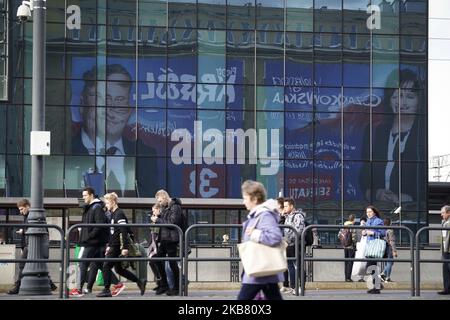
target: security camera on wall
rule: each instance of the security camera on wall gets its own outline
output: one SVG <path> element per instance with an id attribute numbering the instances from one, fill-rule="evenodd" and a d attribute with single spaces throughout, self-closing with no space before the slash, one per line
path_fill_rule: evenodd
<path id="1" fill-rule="evenodd" d="M 31 1 L 23 1 L 21 5 L 18 7 L 17 12 L 17 16 L 18 18 L 20 23 L 22 23 L 27 22 L 32 15 L 31 16 L 31 12 L 33 8 L 33 0 Z"/>

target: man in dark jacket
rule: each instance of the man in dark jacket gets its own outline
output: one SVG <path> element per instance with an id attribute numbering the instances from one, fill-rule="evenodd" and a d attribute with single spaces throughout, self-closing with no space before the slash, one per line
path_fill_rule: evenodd
<path id="1" fill-rule="evenodd" d="M 83 227 L 80 231 L 79 244 L 82 248 L 81 258 L 103 258 L 107 241 L 109 237 L 108 228 L 92 226 L 90 227 Z M 103 208 L 104 206 L 103 202 L 95 197 L 95 190 L 90 187 L 85 187 L 82 194 L 85 205 L 81 223 L 98 224 L 104 224 L 108 222 Z M 79 287 L 72 290 L 69 295 L 79 297 L 83 295 L 82 289 L 86 281 L 87 271 L 90 262 L 79 262 L 80 270 L 80 280 Z M 91 292 L 98 271 L 102 266 L 102 262 L 92 262 L 89 269 L 88 286 L 87 291 Z"/>
<path id="2" fill-rule="evenodd" d="M 28 251 L 28 238 L 26 235 L 26 230 L 27 229 L 23 228 L 15 232 L 21 235 L 21 254 L 20 259 L 27 259 Z M 31 205 L 28 199 L 22 199 L 18 201 L 17 206 L 21 215 L 23 215 L 23 219 L 24 219 L 23 223 L 28 223 L 28 216 Z M 21 262 L 19 265 L 19 272 L 17 280 L 15 283 L 14 287 L 7 292 L 9 294 L 17 294 L 19 293 L 21 281 L 23 277 L 23 270 L 25 266 L 25 262 Z M 51 290 L 54 291 L 57 289 L 56 285 L 52 281 L 49 276 L 49 282 Z"/>
<path id="3" fill-rule="evenodd" d="M 168 193 L 164 190 L 159 190 L 155 196 L 156 200 L 161 206 L 161 211 L 159 216 L 152 216 L 151 221 L 157 224 L 174 224 L 178 226 L 183 230 L 186 223 L 183 218 L 180 199 L 174 198 L 171 199 Z M 177 246 L 179 242 L 179 233 L 173 228 L 162 227 L 159 232 L 159 239 L 160 243 L 159 250 L 155 257 L 177 257 Z M 177 262 L 176 260 L 169 261 L 170 268 L 174 276 L 174 288 L 169 290 L 168 282 L 163 261 L 158 261 L 157 263 L 161 278 L 161 282 L 158 289 L 156 290 L 156 294 L 160 295 L 167 292 L 167 295 L 179 295 L 179 270 Z"/>

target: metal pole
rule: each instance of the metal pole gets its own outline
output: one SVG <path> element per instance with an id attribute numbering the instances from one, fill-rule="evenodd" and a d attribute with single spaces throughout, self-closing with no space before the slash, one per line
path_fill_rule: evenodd
<path id="1" fill-rule="evenodd" d="M 46 0 L 32 0 L 33 6 L 33 53 L 32 108 L 32 131 L 42 131 L 46 128 L 44 119 L 45 115 L 45 75 L 46 69 L 45 58 L 46 20 Z M 31 207 L 28 219 L 28 223 L 33 224 L 39 223 L 46 224 L 45 212 L 43 208 L 43 156 L 37 156 L 33 155 L 31 158 Z M 37 263 L 26 263 L 23 273 L 24 276 L 21 283 L 19 295 L 51 295 L 48 273 L 47 264 L 42 262 Z M 40 259 L 48 257 L 48 232 L 46 228 L 29 227 L 26 233 L 29 241 L 29 250 L 27 259 Z"/>

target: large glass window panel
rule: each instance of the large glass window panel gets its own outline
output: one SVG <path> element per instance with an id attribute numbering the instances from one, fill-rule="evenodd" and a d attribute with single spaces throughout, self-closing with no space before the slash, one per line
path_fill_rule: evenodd
<path id="1" fill-rule="evenodd" d="M 22 135 L 23 139 L 23 151 L 25 154 L 29 154 L 30 150 L 30 134 L 32 127 L 32 106 L 30 105 L 25 105 L 23 108 L 24 112 L 23 131 Z"/>
<path id="2" fill-rule="evenodd" d="M 56 24 L 52 23 L 46 25 L 46 78 L 64 78 L 65 74 L 64 71 L 64 56 L 65 24 Z"/>
<path id="3" fill-rule="evenodd" d="M 240 224 L 239 217 L 239 210 L 215 210 L 214 214 L 214 224 Z M 229 240 L 225 244 L 229 242 L 236 243 L 239 239 L 240 230 L 237 228 L 215 228 L 215 243 L 222 243 L 224 239 L 222 238 L 225 234 L 229 236 Z"/>
<path id="4" fill-rule="evenodd" d="M 107 21 L 108 25 L 118 25 L 131 26 L 129 27 L 135 26 L 136 22 L 137 11 L 136 13 L 137 5 L 136 0 L 108 0 Z"/>
<path id="5" fill-rule="evenodd" d="M 196 119 L 196 114 L 195 110 L 183 110 L 169 109 L 167 112 L 167 126 L 170 131 L 178 130 L 176 135 L 167 140 L 168 147 L 167 154 L 172 158 L 167 162 L 173 162 L 175 158 L 182 158 L 184 164 L 192 164 L 194 161 L 194 122 Z"/>
<path id="6" fill-rule="evenodd" d="M 362 209 L 370 204 L 369 197 L 370 195 L 368 189 L 370 186 L 370 162 L 348 161 L 344 161 L 344 170 L 343 180 L 344 186 L 343 190 L 344 210 L 359 210 L 360 213 Z"/>
<path id="7" fill-rule="evenodd" d="M 401 212 L 398 216 L 392 217 L 392 221 L 397 221 L 402 225 L 408 227 L 415 235 L 417 231 L 423 227 L 428 226 L 430 222 L 429 221 L 429 212 L 417 212 L 408 210 L 404 210 L 402 206 Z M 410 242 L 409 234 L 404 231 L 396 231 L 396 246 L 409 246 Z M 428 245 L 432 240 L 428 238 L 431 234 L 428 232 L 422 232 L 419 236 L 419 245 Z M 435 231 L 438 233 L 441 231 Z M 442 236 L 439 233 L 438 236 Z"/>
<path id="8" fill-rule="evenodd" d="M 258 137 L 258 155 L 261 157 L 267 158 L 271 155 L 275 160 L 277 157 L 281 159 L 284 153 L 283 147 L 284 141 L 284 114 L 281 112 L 272 112 L 266 111 L 264 112 L 257 112 L 256 116 Z M 260 131 L 265 130 L 267 131 Z"/>
<path id="9" fill-rule="evenodd" d="M 399 34 L 399 1 L 374 0 L 371 0 L 371 4 L 379 7 L 380 11 L 380 15 L 382 19 L 380 23 L 380 28 L 373 29 L 374 34 Z"/>
<path id="10" fill-rule="evenodd" d="M 139 0 L 139 10 L 138 14 L 139 26 L 154 26 L 165 27 L 167 24 L 167 0 Z"/>
<path id="11" fill-rule="evenodd" d="M 218 165 L 196 165 L 196 180 L 195 184 L 196 198 L 225 198 L 226 193 L 225 180 L 223 177 L 226 176 L 225 166 L 220 164 Z M 204 158 L 204 163 L 213 163 L 215 159 Z M 223 164 L 226 162 L 222 160 Z"/>
<path id="12" fill-rule="evenodd" d="M 343 130 L 343 144 L 344 160 L 366 160 L 370 159 L 370 141 L 369 137 L 366 133 L 368 132 L 370 123 L 370 118 L 368 113 L 350 113 L 344 113 Z"/>
<path id="13" fill-rule="evenodd" d="M 286 31 L 313 31 L 313 0 L 286 0 Z"/>
<path id="14" fill-rule="evenodd" d="M 137 126 L 134 108 L 108 107 L 106 109 L 106 147 L 105 154 L 112 155 L 136 155 L 136 136 Z"/>
<path id="15" fill-rule="evenodd" d="M 153 157 L 149 158 L 139 156 L 135 158 L 136 176 L 136 197 L 153 197 L 158 190 L 162 189 L 166 189 L 166 168 L 167 164 L 170 160 L 166 158 L 157 158 Z"/>
<path id="16" fill-rule="evenodd" d="M 254 86 L 246 85 L 240 85 L 228 83 L 226 87 L 227 89 L 227 106 L 226 104 L 227 109 L 242 110 L 253 110 L 255 106 L 255 97 Z"/>
<path id="17" fill-rule="evenodd" d="M 427 24 L 428 19 L 427 0 L 410 0 L 400 2 L 400 34 L 413 34 L 424 35 L 426 34 L 428 25 Z"/>
<path id="18" fill-rule="evenodd" d="M 225 29 L 226 25 L 226 0 L 199 0 L 197 5 L 198 9 L 198 27 L 212 30 L 217 29 Z"/>
<path id="19" fill-rule="evenodd" d="M 227 31 L 227 67 L 234 68 L 236 77 L 227 79 L 228 82 L 243 84 L 251 84 L 255 83 L 255 64 L 254 60 L 255 50 L 255 41 L 254 32 L 248 31 L 231 31 Z"/>
<path id="20" fill-rule="evenodd" d="M 406 114 L 400 116 L 400 127 L 404 130 L 401 133 L 401 139 L 401 154 L 400 156 L 402 161 L 407 160 L 425 160 L 426 148 L 425 138 L 427 131 L 425 120 L 424 116 L 416 115 Z"/>
<path id="21" fill-rule="evenodd" d="M 31 193 L 31 156 L 25 155 L 23 157 L 23 188 L 22 195 L 20 196 L 26 197 L 30 197 Z"/>
<path id="22" fill-rule="evenodd" d="M 284 196 L 292 198 L 296 201 L 297 206 L 304 209 L 308 209 L 312 208 L 313 204 L 313 162 L 309 160 L 305 161 L 291 160 L 285 160 L 285 181 L 284 186 L 285 184 Z"/>
<path id="23" fill-rule="evenodd" d="M 343 86 L 360 87 L 368 87 L 370 84 L 370 35 L 350 34 L 343 34 Z"/>
<path id="24" fill-rule="evenodd" d="M 93 175 L 95 170 L 95 156 L 65 156 L 65 166 L 64 181 L 65 185 L 66 193 L 68 197 L 80 197 L 80 191 L 86 184 L 92 177 L 94 182 L 96 179 L 95 175 L 89 178 L 88 175 Z M 103 182 L 103 175 L 99 175 L 102 184 Z M 88 178 L 88 181 L 84 180 Z"/>
<path id="25" fill-rule="evenodd" d="M 208 94 L 209 86 L 192 83 L 166 83 L 167 89 L 167 104 L 168 108 L 195 108 L 197 105 L 197 95 L 204 99 L 211 98 L 212 102 L 215 98 Z M 201 89 L 206 88 L 206 90 L 197 92 L 197 88 L 201 85 Z M 158 84 L 159 88 L 164 84 Z"/>
<path id="26" fill-rule="evenodd" d="M 226 79 L 231 73 L 225 66 L 226 60 L 225 56 L 226 52 L 225 41 L 226 35 L 225 31 L 211 30 L 198 30 L 198 70 L 199 82 L 204 83 L 225 83 Z"/>
<path id="27" fill-rule="evenodd" d="M 109 192 L 115 191 L 119 196 L 129 196 L 136 197 L 135 188 L 136 171 L 135 164 L 135 157 L 111 156 L 106 156 L 106 166 L 104 170 L 101 170 L 105 173 L 106 179 L 105 183 L 106 185 L 106 191 Z"/>
<path id="28" fill-rule="evenodd" d="M 46 106 L 52 106 L 58 105 L 56 106 L 61 106 L 65 104 L 65 94 L 64 96 L 65 88 L 65 81 L 63 80 L 48 80 L 47 78 L 46 83 Z"/>
<path id="29" fill-rule="evenodd" d="M 172 82 L 196 82 L 197 68 L 196 59 L 197 61 L 197 32 L 192 29 L 179 29 L 171 28 L 168 32 L 169 41 L 168 50 L 168 70 L 167 81 Z"/>
<path id="30" fill-rule="evenodd" d="M 30 169 L 26 173 L 24 170 L 23 155 L 15 154 L 13 155 L 7 155 L 6 158 L 6 177 L 5 177 L 7 185 L 7 190 L 6 195 L 12 197 L 23 197 L 23 178 L 25 174 L 31 175 Z"/>
<path id="31" fill-rule="evenodd" d="M 315 160 L 314 167 L 314 207 L 317 209 L 333 209 L 340 210 L 341 204 L 341 194 L 342 190 L 341 185 L 341 162 L 338 160 L 333 161 L 327 160 Z"/>
<path id="32" fill-rule="evenodd" d="M 342 32 L 342 0 L 315 0 L 314 7 L 314 30 L 317 32 Z"/>
<path id="33" fill-rule="evenodd" d="M 283 192 L 284 184 L 284 160 L 277 160 L 273 158 L 260 158 L 256 167 L 256 179 L 260 182 L 265 186 L 268 198 L 276 198 L 280 192 Z"/>
<path id="34" fill-rule="evenodd" d="M 254 0 L 227 0 L 227 28 L 232 29 L 251 30 L 255 29 L 255 5 Z"/>
<path id="35" fill-rule="evenodd" d="M 6 153 L 6 148 L 7 124 L 7 107 L 2 105 L 0 107 L 0 128 L 3 128 L 3 133 L 0 137 L 0 154 L 5 153 Z"/>
<path id="36" fill-rule="evenodd" d="M 2 128 L 6 128 L 7 136 L 6 140 L 7 142 L 6 147 L 8 153 L 17 154 L 23 153 L 24 144 L 23 139 L 23 133 L 22 135 L 24 124 L 24 107 L 21 105 L 12 105 L 7 107 L 7 126 Z"/>
<path id="37" fill-rule="evenodd" d="M 144 109 L 139 109 L 137 115 L 137 154 L 140 155 L 164 157 L 166 154 L 166 139 L 170 137 L 172 131 L 173 133 L 174 128 L 167 128 L 166 121 L 166 111 L 163 109 L 152 109 L 146 108 Z"/>
<path id="38" fill-rule="evenodd" d="M 256 179 L 256 164 L 248 164 L 248 160 L 246 160 L 245 164 L 234 164 L 226 165 L 226 181 L 227 193 L 226 198 L 242 198 L 241 190 L 241 186 L 244 181 L 249 179 L 254 180 Z"/>
<path id="39" fill-rule="evenodd" d="M 315 76 L 314 83 L 317 85 L 328 86 L 340 86 L 342 82 L 342 67 L 341 63 L 342 61 L 342 37 L 338 34 L 316 34 L 314 53 L 315 58 L 314 68 Z"/>
<path id="40" fill-rule="evenodd" d="M 197 28 L 197 11 L 196 0 L 168 0 L 168 15 L 169 27 L 175 27 L 188 29 L 189 28 Z"/>
<path id="41" fill-rule="evenodd" d="M 169 160 L 167 164 L 167 185 L 169 194 L 173 197 L 186 197 L 191 198 L 196 197 L 196 191 L 197 187 L 196 182 L 196 165 L 192 164 L 186 164 L 178 165 Z"/>
<path id="42" fill-rule="evenodd" d="M 120 65 L 128 71 L 127 77 L 135 80 L 136 76 L 135 77 L 136 68 L 135 64 L 136 54 L 136 50 L 135 41 L 133 40 L 125 42 L 113 40 L 110 38 L 111 34 L 108 34 L 108 38 L 107 49 L 108 55 L 106 61 L 109 66 L 116 64 Z M 108 77 L 110 73 L 107 68 L 105 71 L 103 64 L 99 64 L 97 72 L 100 78 L 100 74 L 106 73 L 104 74 Z M 125 71 L 122 72 L 125 73 Z"/>
<path id="43" fill-rule="evenodd" d="M 149 107 L 162 108 L 162 109 L 166 108 L 167 101 L 167 91 L 168 83 L 162 82 L 139 82 L 138 85 L 138 102 L 137 107 L 140 108 Z M 172 84 L 174 83 L 168 85 L 173 89 L 169 106 L 176 107 L 179 103 L 177 101 L 182 102 L 189 99 L 187 98 L 190 97 L 185 95 L 186 99 L 179 99 L 184 97 L 180 95 L 180 91 L 177 87 L 182 85 Z M 191 88 L 194 84 L 188 84 Z M 179 105 L 184 105 L 182 103 Z"/>
<path id="44" fill-rule="evenodd" d="M 338 161 L 342 158 L 341 143 L 341 121 L 340 114 L 334 113 L 315 113 L 314 138 L 314 147 L 315 145 L 314 155 L 316 159 L 329 160 L 334 160 Z"/>
<path id="45" fill-rule="evenodd" d="M 65 147 L 65 143 L 64 139 L 66 131 L 65 120 L 66 120 L 65 113 L 65 109 L 61 107 L 54 107 L 46 106 L 45 111 L 45 129 L 51 132 L 51 154 L 64 154 Z"/>
<path id="46" fill-rule="evenodd" d="M 400 193 L 401 201 L 402 211 L 415 210 L 426 210 L 427 200 L 427 190 L 426 177 L 427 173 L 426 164 L 425 162 L 408 162 L 402 161 L 401 168 L 401 195 Z"/>
<path id="47" fill-rule="evenodd" d="M 166 81 L 168 72 L 167 69 L 167 34 L 165 29 L 152 27 L 141 27 L 139 30 L 140 40 L 138 50 L 139 50 L 138 63 L 138 77 L 139 81 L 153 82 L 158 81 L 162 82 Z"/>
<path id="48" fill-rule="evenodd" d="M 5 167 L 6 169 L 5 162 L 6 164 L 5 160 L 6 156 L 2 154 L 0 154 L 0 196 L 4 197 L 8 196 L 6 194 L 6 187 L 7 183 L 6 178 L 6 172 Z"/>
<path id="49" fill-rule="evenodd" d="M 64 2 L 54 1 L 49 1 L 46 5 L 47 18 L 47 22 L 58 22 L 62 23 L 65 22 L 66 18 L 66 11 L 64 6 Z"/>
<path id="50" fill-rule="evenodd" d="M 312 112 L 313 108 L 313 98 L 314 100 L 313 88 L 292 86 L 288 87 L 284 87 L 285 91 L 285 111 L 307 111 Z"/>
<path id="51" fill-rule="evenodd" d="M 218 161 L 223 161 L 225 148 L 225 111 L 209 111 L 199 110 L 197 113 L 197 130 L 202 133 L 202 154 L 203 158 L 212 158 L 216 159 Z M 208 163 L 204 159 L 203 162 Z M 209 159 L 209 161 L 213 161 L 213 159 Z"/>
<path id="52" fill-rule="evenodd" d="M 400 44 L 400 68 L 402 73 L 406 70 L 408 70 L 416 75 L 418 82 L 416 86 L 425 87 L 427 78 L 427 38 L 418 36 L 402 36 Z M 402 75 L 400 75 L 400 81 L 404 82 Z"/>
<path id="53" fill-rule="evenodd" d="M 63 191 L 64 173 L 64 156 L 49 156 L 45 157 L 44 166 L 44 173 L 44 195 L 48 197 L 64 197 Z"/>
<path id="54" fill-rule="evenodd" d="M 341 88 L 319 87 L 314 87 L 314 107 L 315 111 L 326 112 L 339 112 L 342 108 L 342 93 Z"/>
<path id="55" fill-rule="evenodd" d="M 287 33 L 286 36 L 285 68 L 286 76 L 285 81 L 286 85 L 299 86 L 313 86 L 313 35 L 309 33 L 304 33 L 298 32 L 296 33 Z"/>
<path id="56" fill-rule="evenodd" d="M 317 210 L 317 208 L 314 212 L 314 223 L 327 225 L 334 225 L 341 224 L 343 220 L 342 212 L 338 210 Z M 325 246 L 329 245 L 334 246 L 339 245 L 338 230 L 334 229 L 335 230 L 328 229 L 322 230 L 318 229 L 318 238 L 320 245 Z"/>
<path id="57" fill-rule="evenodd" d="M 93 25 L 83 26 L 83 33 L 82 31 L 79 37 L 74 37 L 68 32 L 66 39 L 66 52 L 65 63 L 66 77 L 70 79 L 83 79 L 83 74 L 95 65 L 95 64 L 97 33 L 98 29 L 102 27 Z M 96 78 L 95 72 L 92 78 Z"/>
<path id="58" fill-rule="evenodd" d="M 284 21 L 285 13 L 284 8 L 285 4 L 285 0 L 256 0 L 256 24 L 257 30 L 278 30 L 283 34 L 284 26 Z"/>
<path id="59" fill-rule="evenodd" d="M 256 70 L 257 84 L 270 85 L 275 85 L 281 81 L 284 77 L 284 73 L 283 66 L 284 62 L 283 33 L 267 32 L 259 31 L 261 32 L 257 32 L 256 57 L 257 68 Z"/>
<path id="60" fill-rule="evenodd" d="M 400 206 L 400 187 L 399 189 L 400 181 L 400 169 L 399 162 L 390 161 L 388 162 L 374 162 L 372 165 L 372 202 L 379 210 L 392 210 L 399 206 Z"/>
<path id="61" fill-rule="evenodd" d="M 226 155 L 226 164 L 249 164 L 251 163 L 255 164 L 257 157 L 256 149 L 254 147 L 257 143 L 255 134 L 255 116 L 254 112 L 227 111 L 225 114 L 226 118 L 226 152 L 223 153 Z M 249 160 L 251 157 L 252 161 Z"/>
<path id="62" fill-rule="evenodd" d="M 74 0 L 76 1 L 71 1 L 71 4 L 76 5 L 80 7 L 81 17 L 81 25 L 85 26 L 87 24 L 93 24 L 95 25 L 97 21 L 97 5 L 96 1 L 88 0 Z M 69 14 L 69 15 L 73 14 L 73 10 Z M 63 21 L 65 20 L 64 18 Z"/>
<path id="63" fill-rule="evenodd" d="M 373 90 L 372 95 L 370 88 L 344 88 L 343 93 L 343 106 L 344 112 L 363 112 L 370 113 L 370 106 L 377 105 L 381 103 L 382 97 Z"/>
<path id="64" fill-rule="evenodd" d="M 23 76 L 26 77 L 31 78 L 32 76 L 32 70 L 33 70 L 32 66 L 33 36 L 32 37 L 33 31 L 33 24 L 28 23 L 23 25 L 23 39 L 22 46 L 24 47 L 23 66 Z"/>
<path id="65" fill-rule="evenodd" d="M 371 2 L 370 0 L 343 0 L 343 32 L 348 33 L 354 34 L 369 33 L 370 30 L 367 27 L 367 20 L 369 17 L 367 10 Z"/>
<path id="66" fill-rule="evenodd" d="M 313 155 L 313 145 L 312 141 L 313 133 L 313 114 L 305 112 L 285 112 L 285 151 L 284 155 L 285 159 L 312 159 Z"/>
<path id="67" fill-rule="evenodd" d="M 257 86 L 257 97 L 256 106 L 258 110 L 278 110 L 282 111 L 284 108 L 284 87 L 266 86 Z"/>
<path id="68" fill-rule="evenodd" d="M 389 159 L 394 160 L 398 160 L 398 140 L 391 133 L 394 126 L 398 126 L 398 120 L 397 116 L 392 114 L 377 114 L 372 117 L 373 124 L 372 125 L 372 158 L 375 160 L 382 160 L 386 161 Z M 366 131 L 366 135 L 370 134 Z M 394 140 L 396 141 L 395 146 L 394 145 Z M 395 121 L 397 124 L 394 125 Z"/>
<path id="69" fill-rule="evenodd" d="M 397 87 L 399 79 L 398 75 L 399 61 L 399 36 L 393 36 L 373 35 L 372 40 L 372 65 L 373 63 L 372 72 L 372 83 L 373 87 Z"/>
<path id="70" fill-rule="evenodd" d="M 192 238 L 188 239 L 191 243 L 200 244 L 209 244 L 213 243 L 213 236 L 214 228 L 196 228 L 192 233 Z M 199 209 L 193 210 L 195 209 L 191 209 L 187 211 L 189 212 L 189 217 L 192 217 L 192 224 L 210 224 L 214 223 L 213 216 L 213 210 L 208 210 L 204 209 L 200 210 Z"/>

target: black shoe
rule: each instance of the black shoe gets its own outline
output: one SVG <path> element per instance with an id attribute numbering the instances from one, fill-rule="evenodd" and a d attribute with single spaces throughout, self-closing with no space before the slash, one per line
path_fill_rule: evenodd
<path id="1" fill-rule="evenodd" d="M 154 291 L 156 291 L 161 288 L 160 287 L 159 285 L 157 286 L 152 289 Z"/>
<path id="2" fill-rule="evenodd" d="M 365 282 L 365 280 L 363 279 L 359 279 L 358 282 Z"/>
<path id="3" fill-rule="evenodd" d="M 166 293 L 166 295 L 171 296 L 178 296 L 179 294 L 179 289 L 177 288 L 172 288 L 174 289 L 169 289 Z"/>
<path id="4" fill-rule="evenodd" d="M 450 295 L 450 291 L 449 291 L 444 290 L 442 291 L 437 292 L 437 294 L 442 295 Z"/>
<path id="5" fill-rule="evenodd" d="M 370 294 L 380 294 L 380 289 L 370 289 L 372 290 L 368 290 L 367 293 Z"/>
<path id="6" fill-rule="evenodd" d="M 20 287 L 18 286 L 16 286 L 14 287 L 7 292 L 7 294 L 11 295 L 15 295 L 19 293 L 19 291 Z"/>
<path id="7" fill-rule="evenodd" d="M 103 289 L 100 293 L 95 296 L 97 297 L 112 297 L 111 291 L 108 289 Z"/>
<path id="8" fill-rule="evenodd" d="M 380 277 L 383 283 L 384 282 L 386 281 L 386 276 L 384 274 L 380 274 Z"/>
<path id="9" fill-rule="evenodd" d="M 50 287 L 51 291 L 53 291 L 57 290 L 57 286 L 52 282 L 50 282 Z"/>
<path id="10" fill-rule="evenodd" d="M 146 287 L 146 283 L 147 281 L 145 280 L 143 281 L 139 281 L 137 284 L 140 290 L 140 292 L 141 296 L 145 294 Z"/>
<path id="11" fill-rule="evenodd" d="M 160 287 L 155 293 L 157 294 L 155 295 L 160 295 L 168 291 L 170 289 L 167 287 Z"/>
<path id="12" fill-rule="evenodd" d="M 353 282 L 353 280 L 351 279 L 347 279 L 344 281 L 349 282 Z"/>

